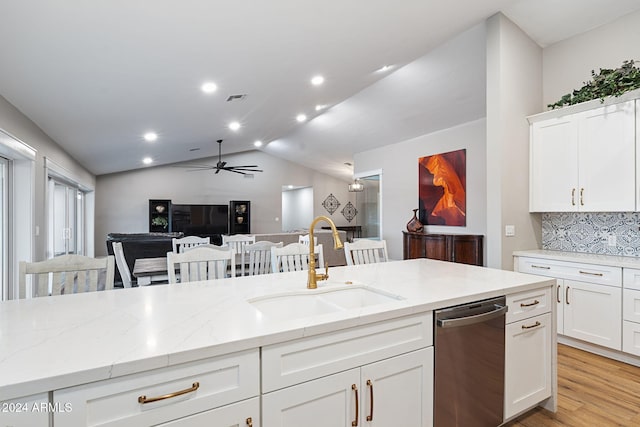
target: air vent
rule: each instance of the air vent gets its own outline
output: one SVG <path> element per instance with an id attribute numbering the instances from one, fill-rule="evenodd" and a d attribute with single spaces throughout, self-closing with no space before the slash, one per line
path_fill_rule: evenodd
<path id="1" fill-rule="evenodd" d="M 226 102 L 240 101 L 245 99 L 247 95 L 245 94 L 234 94 L 236 95 L 231 95 L 227 98 Z"/>
<path id="2" fill-rule="evenodd" d="M 201 149 L 199 148 L 192 148 L 188 150 L 191 152 L 199 151 Z"/>

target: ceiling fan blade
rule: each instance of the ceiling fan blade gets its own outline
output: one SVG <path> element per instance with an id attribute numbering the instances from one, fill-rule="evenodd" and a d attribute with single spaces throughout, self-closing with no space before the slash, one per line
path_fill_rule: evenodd
<path id="1" fill-rule="evenodd" d="M 216 168 L 215 174 L 218 174 L 221 169 L 222 168 Z"/>
<path id="2" fill-rule="evenodd" d="M 238 170 L 250 172 L 263 172 L 263 170 L 250 168 L 242 167 L 229 167 L 234 170 Z"/>
<path id="3" fill-rule="evenodd" d="M 229 167 L 238 168 L 256 168 L 259 166 L 257 165 L 234 165 Z"/>
<path id="4" fill-rule="evenodd" d="M 236 170 L 232 168 L 224 168 L 224 170 L 231 172 L 237 173 L 239 174 L 246 175 L 247 173 L 237 170 Z"/>

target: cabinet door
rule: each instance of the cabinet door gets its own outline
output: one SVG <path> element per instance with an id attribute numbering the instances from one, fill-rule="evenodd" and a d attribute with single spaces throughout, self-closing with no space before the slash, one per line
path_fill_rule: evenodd
<path id="1" fill-rule="evenodd" d="M 361 394 L 360 417 L 362 426 L 378 427 L 399 426 L 428 427 L 433 425 L 433 347 L 416 351 L 361 367 Z"/>
<path id="2" fill-rule="evenodd" d="M 578 196 L 579 210 L 586 211 L 614 212 L 619 211 L 626 212 L 635 211 L 635 182 L 635 113 L 634 100 L 596 109 L 578 114 L 579 125 L 578 129 L 579 177 L 579 192 Z"/>
<path id="3" fill-rule="evenodd" d="M 356 402 L 360 397 L 363 391 L 359 388 L 360 380 L 360 368 L 353 369 L 272 392 L 262 395 L 262 405 L 263 427 L 297 427 L 301 426 L 310 427 L 351 427 L 358 416 L 357 411 L 358 404 Z"/>
<path id="4" fill-rule="evenodd" d="M 555 296 L 557 305 L 556 309 L 557 317 L 557 334 L 564 334 L 564 300 L 566 293 L 565 294 L 564 279 L 557 279 L 556 292 Z"/>
<path id="5" fill-rule="evenodd" d="M 446 235 L 425 235 L 423 239 L 425 256 L 426 258 L 445 261 L 451 261 L 450 248 L 448 244 L 448 240 Z"/>
<path id="6" fill-rule="evenodd" d="M 551 364 L 552 329 L 551 314 L 549 313 L 506 325 L 505 385 L 505 419 L 508 419 L 533 406 L 551 395 L 551 383 L 552 379 Z"/>
<path id="7" fill-rule="evenodd" d="M 565 280 L 564 323 L 564 334 L 568 336 L 586 341 L 606 347 L 621 350 L 622 288 L 569 280 Z"/>
<path id="8" fill-rule="evenodd" d="M 578 155 L 577 122 L 570 116 L 536 122 L 531 125 L 530 146 L 530 212 L 557 212 L 576 211 L 578 198 Z"/>
<path id="9" fill-rule="evenodd" d="M 452 256 L 451 261 L 459 263 L 483 266 L 484 261 L 483 256 L 483 236 L 477 235 L 451 235 L 451 248 Z"/>
<path id="10" fill-rule="evenodd" d="M 203 426 L 230 427 L 260 427 L 260 404 L 259 397 L 251 399 L 200 413 L 169 422 L 158 425 L 158 427 L 199 427 Z"/>

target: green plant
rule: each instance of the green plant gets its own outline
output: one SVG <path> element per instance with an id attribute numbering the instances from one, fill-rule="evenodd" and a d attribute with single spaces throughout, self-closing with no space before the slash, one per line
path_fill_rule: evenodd
<path id="1" fill-rule="evenodd" d="M 168 224 L 168 222 L 166 218 L 161 216 L 156 216 L 152 218 L 151 224 L 154 226 L 160 226 L 164 228 L 167 228 Z"/>
<path id="2" fill-rule="evenodd" d="M 583 87 L 561 97 L 560 100 L 552 104 L 548 104 L 548 107 L 553 109 L 575 104 L 599 98 L 603 102 L 605 97 L 612 96 L 618 97 L 628 91 L 640 88 L 640 68 L 634 66 L 634 60 L 625 60 L 620 68 L 612 69 L 603 69 L 597 74 L 592 70 L 592 80 L 584 83 Z"/>

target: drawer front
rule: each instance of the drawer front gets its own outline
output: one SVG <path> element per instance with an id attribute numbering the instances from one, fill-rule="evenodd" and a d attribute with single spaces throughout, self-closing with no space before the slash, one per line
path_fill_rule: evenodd
<path id="1" fill-rule="evenodd" d="M 506 301 L 508 308 L 506 319 L 506 324 L 529 318 L 541 314 L 551 312 L 551 304 L 556 302 L 552 300 L 552 294 L 551 287 L 547 286 L 543 288 L 516 293 L 506 296 Z"/>
<path id="2" fill-rule="evenodd" d="M 403 353 L 430 346 L 433 342 L 433 322 L 432 312 L 406 317 L 297 340 L 262 348 L 262 389 L 264 393 L 359 366 Z"/>
<path id="3" fill-rule="evenodd" d="M 49 427 L 49 412 L 52 410 L 58 410 L 62 411 L 69 410 L 73 410 L 69 406 L 59 405 L 55 407 L 50 406 L 49 402 L 48 393 L 44 393 L 10 400 L 0 401 L 0 427 L 10 426 Z"/>
<path id="4" fill-rule="evenodd" d="M 622 348 L 623 352 L 632 354 L 640 357 L 640 324 L 638 323 L 627 321 L 623 321 L 623 346 Z"/>
<path id="5" fill-rule="evenodd" d="M 623 316 L 624 320 L 640 323 L 640 291 L 637 290 L 623 289 Z"/>
<path id="6" fill-rule="evenodd" d="M 153 425 L 173 420 L 259 395 L 259 353 L 257 349 L 229 355 L 123 377 L 60 390 L 54 392 L 54 402 L 63 402 L 72 404 L 73 411 L 53 415 L 56 425 L 73 426 L 114 426 Z M 175 396 L 152 402 L 140 403 L 141 396 L 151 399 L 169 395 Z"/>
<path id="7" fill-rule="evenodd" d="M 190 416 L 159 425 L 156 427 L 201 427 L 205 426 L 226 427 L 257 427 L 261 426 L 260 413 L 260 398 L 256 397 L 251 399 L 240 402 Z"/>
<path id="8" fill-rule="evenodd" d="M 624 268 L 623 271 L 623 284 L 624 288 L 631 289 L 640 290 L 640 269 Z"/>
<path id="9" fill-rule="evenodd" d="M 540 275 L 557 278 L 566 279 L 620 287 L 622 286 L 622 267 L 605 266 L 594 264 L 589 264 L 525 257 L 519 257 L 518 262 L 518 272 Z"/>

